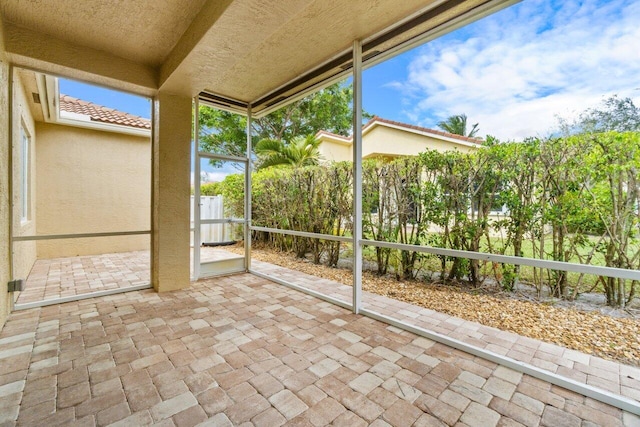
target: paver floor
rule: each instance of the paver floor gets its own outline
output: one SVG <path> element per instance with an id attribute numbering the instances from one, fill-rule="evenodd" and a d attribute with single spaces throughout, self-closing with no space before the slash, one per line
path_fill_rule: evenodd
<path id="1" fill-rule="evenodd" d="M 276 426 L 280 425 L 407 426 L 437 425 L 482 426 L 513 425 L 576 426 L 602 425 L 607 426 L 638 425 L 638 417 L 555 386 L 341 308 L 250 274 L 244 274 L 200 281 L 186 290 L 157 294 L 149 289 L 11 313 L 0 335 L 0 425 L 163 425 L 167 426 L 218 425 Z"/>
<path id="2" fill-rule="evenodd" d="M 559 375 L 636 401 L 640 401 L 640 369 L 541 341 L 455 317 L 383 296 L 367 292 L 362 292 L 362 304 L 364 308 L 383 315 L 463 342 L 472 346 L 487 350 Z M 278 266 L 254 260 L 252 264 L 253 269 L 268 275 L 331 297 L 338 300 L 350 303 L 352 298 L 352 287 Z"/>
<path id="3" fill-rule="evenodd" d="M 125 288 L 148 283 L 150 279 L 149 268 L 150 264 L 148 251 L 131 252 L 37 260 L 25 282 L 25 290 L 21 292 L 16 302 L 19 304 L 56 299 L 100 291 Z"/>
<path id="4" fill-rule="evenodd" d="M 149 251 L 135 251 L 128 252 L 37 260 L 25 282 L 25 290 L 18 295 L 16 304 L 25 304 L 93 293 L 102 291 L 118 289 L 125 289 L 150 283 L 150 256 Z M 201 252 L 201 262 L 206 262 L 239 257 L 238 255 L 219 249 L 211 247 L 202 247 Z"/>

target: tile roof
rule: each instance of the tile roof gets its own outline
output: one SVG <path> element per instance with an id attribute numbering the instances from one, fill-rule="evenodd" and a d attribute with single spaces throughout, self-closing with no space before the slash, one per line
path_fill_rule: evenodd
<path id="1" fill-rule="evenodd" d="M 470 143 L 481 145 L 483 141 L 481 138 L 476 138 L 459 135 L 433 129 L 417 126 L 395 121 L 385 119 L 375 116 L 363 126 L 363 131 L 377 124 L 385 124 L 409 130 L 415 130 L 421 132 L 437 135 L 459 140 Z M 317 131 L 316 137 L 319 137 L 323 135 L 342 140 L 346 142 L 352 141 L 352 136 L 348 137 L 332 133 L 324 130 Z"/>
<path id="2" fill-rule="evenodd" d="M 114 109 L 106 107 L 72 97 L 64 94 L 60 94 L 60 110 L 66 112 L 85 115 L 89 117 L 91 121 L 131 127 L 142 129 L 151 129 L 151 120 L 133 115 Z"/>
<path id="3" fill-rule="evenodd" d="M 328 131 L 322 130 L 321 130 L 316 133 L 316 137 L 323 135 L 339 139 L 346 141 L 351 141 L 352 138 L 349 135 L 349 137 L 333 133 Z"/>
<path id="4" fill-rule="evenodd" d="M 480 145 L 483 141 L 479 138 L 469 137 L 433 129 L 412 125 L 390 120 L 385 119 L 375 116 L 363 126 L 363 130 L 377 123 L 387 124 L 391 125 L 405 128 L 438 135 L 473 143 Z"/>

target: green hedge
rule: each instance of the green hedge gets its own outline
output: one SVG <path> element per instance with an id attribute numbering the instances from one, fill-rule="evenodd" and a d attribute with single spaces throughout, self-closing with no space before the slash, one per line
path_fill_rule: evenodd
<path id="1" fill-rule="evenodd" d="M 529 139 L 521 143 L 499 143 L 494 140 L 472 153 L 426 151 L 415 157 L 400 158 L 390 162 L 369 161 L 363 162 L 363 233 L 367 239 L 503 254 L 633 269 L 640 269 L 640 215 L 638 211 L 640 152 L 639 134 L 610 132 L 549 139 Z M 253 174 L 253 225 L 343 236 L 351 235 L 352 228 L 352 171 L 350 163 L 335 163 L 330 165 L 295 169 L 267 169 Z M 623 305 L 634 297 L 636 283 L 617 279 L 587 277 L 561 272 L 421 254 L 413 251 L 396 251 L 380 248 L 367 248 L 366 253 L 381 274 L 394 273 L 398 279 L 421 277 L 442 281 L 465 280 L 476 286 L 491 284 L 510 290 L 521 279 L 557 297 L 572 298 L 590 286 L 603 290 L 610 305 Z M 311 255 L 313 262 L 336 266 L 342 250 L 347 255 L 347 248 L 335 242 L 289 236 L 260 233 L 254 237 L 280 250 L 292 251 L 301 257 Z M 243 202 L 243 184 L 241 175 L 231 175 L 221 183 L 219 189 L 230 209 L 240 216 Z"/>

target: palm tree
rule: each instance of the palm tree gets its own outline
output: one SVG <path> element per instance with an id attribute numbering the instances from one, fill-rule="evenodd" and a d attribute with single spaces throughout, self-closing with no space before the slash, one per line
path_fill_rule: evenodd
<path id="1" fill-rule="evenodd" d="M 319 149 L 320 141 L 313 135 L 295 137 L 287 144 L 280 140 L 272 139 L 264 139 L 259 141 L 255 147 L 255 151 L 258 157 L 259 161 L 258 169 L 261 169 L 274 166 L 287 166 L 298 167 L 314 165 L 318 164 L 320 157 Z"/>
<path id="2" fill-rule="evenodd" d="M 467 135 L 467 118 L 466 114 L 461 114 L 459 115 L 454 115 L 447 118 L 446 120 L 438 122 L 437 126 L 447 132 L 454 134 L 471 137 L 475 137 L 475 136 L 479 130 L 478 123 L 474 124 Z"/>

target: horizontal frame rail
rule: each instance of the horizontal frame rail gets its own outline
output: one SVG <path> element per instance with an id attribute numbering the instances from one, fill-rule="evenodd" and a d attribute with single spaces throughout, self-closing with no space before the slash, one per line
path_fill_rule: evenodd
<path id="1" fill-rule="evenodd" d="M 111 289 L 100 291 L 57 298 L 25 303 L 16 303 L 14 307 L 15 310 L 24 310 L 33 308 L 42 307 L 77 301 L 87 299 L 113 295 L 127 292 L 144 290 L 153 288 L 152 284 L 148 283 L 147 284 L 137 285 L 115 289 Z"/>
<path id="2" fill-rule="evenodd" d="M 240 219 L 228 218 L 226 219 L 200 219 L 200 225 L 221 224 L 244 224 L 248 222 L 244 219 Z"/>
<path id="3" fill-rule="evenodd" d="M 498 354 L 486 349 L 483 349 L 439 333 L 406 323 L 363 307 L 360 314 L 443 344 L 506 367 L 533 377 L 567 389 L 640 416 L 640 403 L 634 400 L 563 376 L 511 358 L 507 356 Z"/>
<path id="4" fill-rule="evenodd" d="M 299 231 L 278 229 L 265 227 L 255 226 L 251 226 L 250 230 L 254 231 L 258 231 L 289 235 L 297 236 L 302 237 L 315 238 L 323 240 L 340 241 L 340 242 L 353 243 L 353 239 L 349 237 L 341 236 L 330 235 L 317 233 L 303 232 Z"/>
<path id="5" fill-rule="evenodd" d="M 563 271 L 597 275 L 601 276 L 633 280 L 640 280 L 640 270 L 633 270 L 609 267 L 579 264 L 557 261 L 511 256 L 441 248 L 418 245 L 412 245 L 388 242 L 377 241 L 362 239 L 359 244 L 370 246 L 411 251 L 446 256 L 496 262 L 508 264 L 528 266 Z"/>
<path id="6" fill-rule="evenodd" d="M 96 233 L 67 234 L 40 235 L 30 236 L 16 236 L 12 237 L 13 242 L 22 241 L 52 240 L 61 239 L 90 238 L 97 237 L 115 237 L 120 236 L 143 235 L 151 235 L 151 230 L 142 230 L 140 231 L 110 232 Z"/>
<path id="7" fill-rule="evenodd" d="M 338 299 L 330 296 L 296 284 L 283 280 L 271 275 L 267 274 L 251 269 L 249 269 L 248 273 L 259 277 L 279 284 L 304 293 L 322 300 L 339 306 L 346 309 L 351 310 L 353 306 L 347 302 Z"/>
<path id="8" fill-rule="evenodd" d="M 216 160 L 230 161 L 239 162 L 247 164 L 249 160 L 245 157 L 227 155 L 204 152 L 198 151 L 198 157 Z"/>

